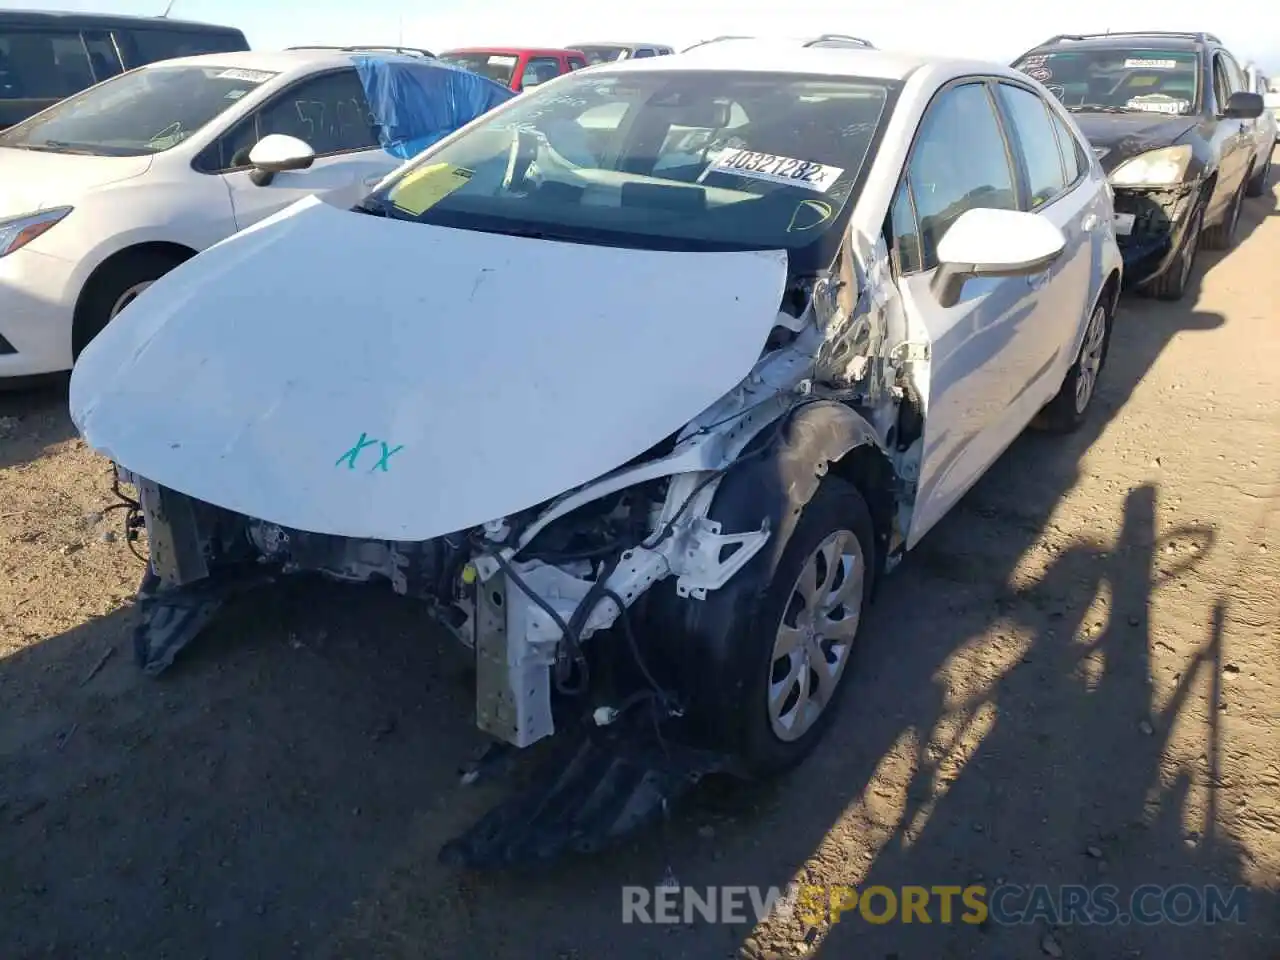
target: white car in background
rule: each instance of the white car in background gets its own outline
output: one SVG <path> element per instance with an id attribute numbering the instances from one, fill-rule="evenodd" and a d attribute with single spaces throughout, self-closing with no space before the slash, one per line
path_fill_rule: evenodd
<path id="1" fill-rule="evenodd" d="M 556 765 L 551 798 L 448 849 L 473 864 L 606 840 L 661 808 L 660 799 L 708 768 L 765 776 L 801 760 L 831 723 L 875 580 L 923 538 L 1031 422 L 1066 432 L 1084 423 L 1102 371 L 1122 276 L 1107 180 L 1070 114 L 1035 80 L 998 64 L 762 41 L 722 41 L 682 55 L 606 63 L 559 77 L 507 103 L 407 164 L 350 211 L 307 200 L 199 255 L 150 287 L 84 351 L 70 379 L 71 416 L 90 446 L 113 459 L 134 485 L 153 549 L 134 649 L 146 672 L 163 671 L 234 590 L 298 570 L 379 582 L 419 599 L 475 653 L 475 722 L 498 742 L 522 749 L 581 718 L 649 740 L 625 762 L 662 765 L 661 777 L 623 775 L 612 763 Z"/>
<path id="2" fill-rule="evenodd" d="M 1269 92 L 1270 80 L 1254 63 L 1245 68 L 1248 89 L 1262 96 L 1265 109 L 1253 124 L 1253 132 L 1256 143 L 1257 157 L 1254 168 L 1259 171 L 1252 187 L 1252 196 L 1268 194 L 1270 187 L 1271 156 L 1280 137 L 1280 123 L 1277 116 L 1280 100 Z"/>
<path id="3" fill-rule="evenodd" d="M 436 60 L 358 48 L 222 53 L 163 61 L 117 76 L 55 105 L 0 134 L 0 381 L 68 370 L 84 346 L 144 288 L 198 252 L 311 194 L 337 206 L 351 206 L 413 153 L 514 94 L 503 87 Z M 398 102 L 406 86 L 423 95 L 410 103 Z M 426 98 L 435 112 L 429 117 L 413 109 Z"/>

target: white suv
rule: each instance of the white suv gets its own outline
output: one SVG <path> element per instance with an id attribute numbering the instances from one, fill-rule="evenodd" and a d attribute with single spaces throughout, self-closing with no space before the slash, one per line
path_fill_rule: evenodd
<path id="1" fill-rule="evenodd" d="M 503 87 L 436 60 L 360 48 L 224 53 L 164 61 L 117 76 L 55 105 L 0 134 L 0 379 L 65 371 L 88 342 L 146 286 L 199 251 L 312 193 L 337 206 L 351 206 L 413 153 L 514 95 Z"/>

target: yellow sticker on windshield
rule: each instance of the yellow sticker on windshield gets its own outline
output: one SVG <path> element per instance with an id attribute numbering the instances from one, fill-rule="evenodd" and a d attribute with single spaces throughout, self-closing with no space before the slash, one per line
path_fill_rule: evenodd
<path id="1" fill-rule="evenodd" d="M 416 216 L 421 214 L 447 196 L 464 186 L 475 172 L 447 163 L 436 163 L 412 171 L 393 187 L 387 198 L 396 207 Z"/>

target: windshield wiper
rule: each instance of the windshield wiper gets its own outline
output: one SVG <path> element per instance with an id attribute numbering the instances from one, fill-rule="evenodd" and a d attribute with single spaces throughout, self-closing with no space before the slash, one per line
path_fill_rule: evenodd
<path id="1" fill-rule="evenodd" d="M 1135 109 L 1111 105 L 1095 104 L 1080 104 L 1066 107 L 1071 112 L 1085 111 L 1092 112 L 1117 113 L 1144 112 Z"/>
<path id="2" fill-rule="evenodd" d="M 55 140 L 49 140 L 42 143 L 17 144 L 12 146 L 39 152 L 62 153 L 80 155 L 95 155 L 94 151 L 85 148 L 84 146 L 68 142 Z"/>
<path id="3" fill-rule="evenodd" d="M 368 196 L 351 208 L 352 211 L 387 218 L 391 218 L 391 211 L 389 205 L 383 201 Z"/>

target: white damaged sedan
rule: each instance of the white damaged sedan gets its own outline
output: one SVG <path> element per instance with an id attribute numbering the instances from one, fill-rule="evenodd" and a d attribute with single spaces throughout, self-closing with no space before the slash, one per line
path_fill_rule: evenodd
<path id="1" fill-rule="evenodd" d="M 1122 271 L 1105 177 L 1071 118 L 1034 79 L 992 64 L 740 40 L 670 57 L 622 61 L 568 74 L 498 108 L 404 165 L 352 211 L 306 199 L 201 253 L 152 285 L 82 353 L 71 379 L 71 411 L 81 434 L 136 486 L 151 550 L 137 654 L 149 673 L 166 668 L 232 591 L 289 573 L 311 572 L 346 581 L 386 580 L 397 592 L 421 598 L 476 656 L 476 723 L 507 747 L 525 747 L 571 726 L 603 760 L 562 764 L 533 807 L 485 822 L 449 855 L 476 864 L 592 847 L 630 828 L 708 769 L 765 776 L 801 760 L 830 723 L 873 584 L 943 516 L 1029 423 L 1069 431 L 1085 419 L 1105 360 Z M 656 728 L 664 750 L 646 750 Z"/>

